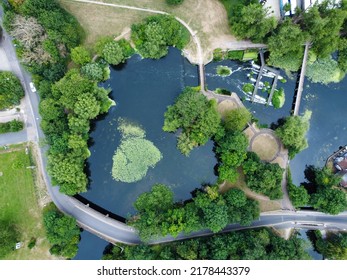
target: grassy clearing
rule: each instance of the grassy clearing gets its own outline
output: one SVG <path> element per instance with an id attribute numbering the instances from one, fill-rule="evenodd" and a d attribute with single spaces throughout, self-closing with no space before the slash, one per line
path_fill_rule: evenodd
<path id="1" fill-rule="evenodd" d="M 248 188 L 245 181 L 245 177 L 241 168 L 238 169 L 239 177 L 237 181 L 238 182 L 233 183 L 227 182 L 223 183 L 220 187 L 220 191 L 222 192 L 226 192 L 228 190 L 232 188 L 238 188 L 242 190 L 246 193 L 247 197 L 251 198 L 259 202 L 259 207 L 261 212 L 273 211 L 281 209 L 281 205 L 279 201 L 270 200 L 269 198 L 263 195 L 258 194 L 254 192 Z"/>
<path id="2" fill-rule="evenodd" d="M 251 146 L 252 151 L 256 153 L 260 158 L 261 160 L 268 161 L 272 160 L 275 156 L 276 154 L 279 150 L 279 148 L 276 141 L 272 136 L 266 134 L 262 134 L 258 136 L 253 140 L 252 147 Z"/>
<path id="3" fill-rule="evenodd" d="M 30 155 L 25 154 L 25 145 L 17 145 L 9 150 L 0 150 L 0 172 L 2 172 L 2 176 L 0 176 L 0 218 L 13 221 L 17 228 L 21 237 L 19 241 L 23 242 L 22 248 L 14 251 L 5 258 L 7 259 L 18 260 L 41 259 L 53 259 L 49 252 L 50 247 L 45 237 L 45 231 L 43 227 L 42 214 L 42 210 L 38 205 L 32 169 L 26 167 L 33 165 Z M 28 249 L 28 244 L 32 238 L 36 238 L 36 245 L 32 250 Z"/>
<path id="4" fill-rule="evenodd" d="M 236 40 L 230 33 L 226 11 L 222 3 L 218 0 L 185 0 L 182 5 L 174 6 L 168 6 L 164 0 L 105 0 L 98 2 L 103 2 L 151 9 L 165 11 L 181 18 L 190 25 L 191 28 L 196 32 L 200 39 L 204 53 L 204 59 L 206 62 L 212 59 L 212 54 L 213 50 L 219 47 L 224 47 L 223 43 Z M 66 0 L 59 0 L 63 7 L 76 16 L 76 17 L 87 32 L 86 44 L 91 44 L 96 41 L 98 37 L 105 35 L 111 35 L 118 36 L 133 24 L 152 14 L 149 13 L 120 8 L 104 7 L 98 5 L 79 3 Z M 195 44 L 191 41 L 186 48 L 186 53 L 192 62 L 197 62 L 197 54 Z"/>
<path id="5" fill-rule="evenodd" d="M 229 100 L 225 100 L 218 104 L 218 105 L 217 109 L 222 118 L 223 119 L 224 119 L 227 113 L 231 110 L 238 108 L 237 105 L 233 101 Z"/>

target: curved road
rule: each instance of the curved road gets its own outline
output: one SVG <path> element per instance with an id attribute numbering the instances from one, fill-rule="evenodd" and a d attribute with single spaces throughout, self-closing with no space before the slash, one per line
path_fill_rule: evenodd
<path id="1" fill-rule="evenodd" d="M 52 186 L 50 179 L 45 169 L 47 165 L 46 151 L 44 148 L 38 148 L 38 165 L 46 183 L 48 191 L 53 201 L 60 210 L 76 218 L 81 227 L 107 240 L 112 243 L 118 242 L 128 244 L 138 244 L 141 242 L 137 233 L 134 228 L 130 227 L 123 223 L 102 214 L 72 197 L 67 196 L 59 192 L 59 188 Z M 298 227 L 302 227 L 332 229 L 347 230 L 347 211 L 336 216 L 332 216 L 316 212 L 310 212 L 278 211 L 280 212 L 266 213 L 261 214 L 260 218 L 247 227 L 234 224 L 228 225 L 223 232 L 252 228 L 268 226 L 289 227 L 293 228 Z M 37 95 L 29 92 L 27 86 L 25 86 L 26 96 L 29 100 L 30 107 L 28 114 L 28 119 L 34 122 L 30 126 L 31 134 L 28 133 L 28 140 L 33 142 L 39 147 L 38 140 L 44 136 L 38 124 L 39 117 L 38 108 L 39 100 Z M 201 236 L 214 235 L 210 230 L 203 230 L 187 235 L 180 234 L 176 239 L 170 236 L 151 241 L 151 244 L 161 243 Z M 21 78 L 25 85 L 28 85 L 31 80 L 31 76 L 20 67 L 17 59 L 11 62 L 18 64 L 19 69 L 17 74 Z M 15 57 L 15 52 L 11 43 L 11 39 L 5 32 L 4 36 L 7 43 L 4 48 L 7 55 Z M 0 19 L 2 11 L 0 7 Z M 81 2 L 92 2 L 90 1 L 78 1 Z M 200 41 L 195 37 L 196 42 Z M 135 7 L 132 9 L 140 9 Z M 159 13 L 166 14 L 164 12 Z"/>

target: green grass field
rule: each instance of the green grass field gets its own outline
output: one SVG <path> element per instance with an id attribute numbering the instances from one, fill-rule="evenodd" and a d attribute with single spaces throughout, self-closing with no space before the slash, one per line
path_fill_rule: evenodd
<path id="1" fill-rule="evenodd" d="M 53 259 L 49 252 L 49 246 L 48 242 L 45 238 L 45 231 L 43 227 L 42 214 L 42 210 L 39 206 L 36 197 L 33 170 L 26 167 L 33 165 L 30 158 L 30 155 L 25 153 L 25 146 L 17 146 L 8 150 L 0 150 L 0 219 L 4 219 L 8 221 L 12 221 L 18 230 L 20 237 L 18 241 L 23 242 L 22 248 L 15 250 L 6 257 L 6 259 L 18 260 L 35 259 Z M 27 246 L 32 238 L 36 239 L 36 246 L 30 250 Z"/>

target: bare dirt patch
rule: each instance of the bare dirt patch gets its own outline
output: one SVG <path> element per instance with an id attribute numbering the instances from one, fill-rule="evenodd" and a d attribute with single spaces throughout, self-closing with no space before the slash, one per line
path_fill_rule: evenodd
<path id="1" fill-rule="evenodd" d="M 238 108 L 237 104 L 234 102 L 230 100 L 225 100 L 218 104 L 218 105 L 217 109 L 222 118 L 225 118 L 226 114 L 231 110 Z"/>
<path id="2" fill-rule="evenodd" d="M 257 154 L 260 158 L 260 159 L 265 161 L 269 161 L 273 160 L 277 153 L 279 152 L 280 148 L 277 143 L 276 139 L 271 135 L 267 134 L 260 134 L 254 138 L 251 146 L 251 150 Z"/>

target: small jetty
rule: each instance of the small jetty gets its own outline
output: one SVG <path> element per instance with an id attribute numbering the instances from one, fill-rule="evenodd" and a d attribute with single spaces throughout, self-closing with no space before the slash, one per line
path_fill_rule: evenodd
<path id="1" fill-rule="evenodd" d="M 302 96 L 303 87 L 304 83 L 304 79 L 306 71 L 307 60 L 308 56 L 308 52 L 311 44 L 309 43 L 311 42 L 306 42 L 305 44 L 305 48 L 303 60 L 301 69 L 300 74 L 298 85 L 297 89 L 295 93 L 294 100 L 295 100 L 294 105 L 293 115 L 296 116 L 299 114 L 299 110 Z"/>
<path id="2" fill-rule="evenodd" d="M 276 70 L 272 68 L 265 65 L 265 62 L 263 50 L 261 49 L 259 53 L 260 54 L 261 64 L 256 82 L 251 99 L 252 102 L 255 102 L 256 100 L 257 93 L 260 85 L 261 85 L 261 80 L 262 76 L 266 76 L 269 77 L 274 78 L 269 96 L 267 100 L 264 104 L 268 104 L 269 105 L 271 104 L 273 95 L 276 89 L 278 80 L 279 78 L 279 72 Z M 255 63 L 253 66 L 256 67 Z"/>

